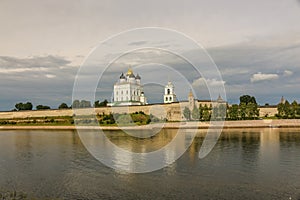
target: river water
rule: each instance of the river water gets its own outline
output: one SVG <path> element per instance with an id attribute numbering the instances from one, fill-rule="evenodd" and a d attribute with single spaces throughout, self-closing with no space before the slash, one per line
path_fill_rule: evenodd
<path id="1" fill-rule="evenodd" d="M 199 159 L 198 154 L 205 135 L 205 130 L 199 131 L 192 144 L 184 154 L 175 162 L 169 166 L 154 172 L 138 174 L 127 173 L 115 170 L 102 164 L 91 155 L 83 145 L 76 131 L 47 130 L 9 131 L 0 130 L 0 191 L 19 191 L 37 199 L 170 199 L 300 199 L 300 129 L 279 129 L 275 128 L 265 129 L 255 129 L 228 129 L 224 130 L 215 147 L 204 159 Z M 136 138 L 127 135 L 119 131 L 107 131 L 106 134 L 111 141 L 122 148 L 136 152 L 146 152 L 161 148 L 175 136 L 177 130 L 163 130 L 158 134 L 148 139 Z"/>

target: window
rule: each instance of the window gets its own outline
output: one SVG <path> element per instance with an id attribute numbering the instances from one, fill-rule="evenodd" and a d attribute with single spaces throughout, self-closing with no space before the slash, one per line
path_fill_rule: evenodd
<path id="1" fill-rule="evenodd" d="M 170 89 L 167 89 L 167 94 L 170 94 Z"/>
<path id="2" fill-rule="evenodd" d="M 168 101 L 168 97 L 166 97 L 166 101 Z"/>
<path id="3" fill-rule="evenodd" d="M 169 100 L 172 101 L 172 97 L 169 97 Z"/>
<path id="4" fill-rule="evenodd" d="M 126 90 L 126 94 L 128 94 L 128 90 Z"/>

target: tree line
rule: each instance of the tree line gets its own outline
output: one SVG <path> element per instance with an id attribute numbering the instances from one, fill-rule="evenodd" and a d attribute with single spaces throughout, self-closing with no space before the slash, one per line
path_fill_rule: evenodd
<path id="1" fill-rule="evenodd" d="M 61 109 L 80 108 L 91 108 L 92 106 L 90 101 L 82 100 L 74 100 L 71 106 L 69 106 L 65 103 L 62 103 L 56 108 Z M 19 111 L 32 110 L 33 108 L 33 104 L 30 102 L 22 103 L 24 102 L 20 102 L 15 104 L 15 108 L 11 111 Z M 94 102 L 94 107 L 106 107 L 108 102 L 105 98 L 105 100 L 101 102 L 98 100 Z M 40 104 L 35 107 L 37 111 L 38 110 L 48 110 L 52 108 L 49 106 Z"/>
<path id="2" fill-rule="evenodd" d="M 196 107 L 195 106 L 191 112 L 190 109 L 186 107 L 184 108 L 183 113 L 184 117 L 188 120 L 198 120 L 202 121 L 219 120 L 237 120 L 258 119 L 259 117 L 259 107 L 256 101 L 255 97 L 248 95 L 244 95 L 240 97 L 240 103 L 238 104 L 234 104 L 231 106 L 227 106 L 229 105 L 225 102 L 215 102 L 209 106 L 200 104 L 198 108 Z"/>
<path id="3" fill-rule="evenodd" d="M 299 119 L 300 117 L 300 104 L 297 103 L 297 101 L 293 101 L 292 103 L 289 103 L 289 101 L 285 100 L 285 102 L 282 102 L 277 105 L 277 109 L 278 113 L 276 115 L 277 118 L 284 119 Z"/>

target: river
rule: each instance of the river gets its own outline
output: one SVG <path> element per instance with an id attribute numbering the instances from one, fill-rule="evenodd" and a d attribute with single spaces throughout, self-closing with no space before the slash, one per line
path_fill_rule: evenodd
<path id="1" fill-rule="evenodd" d="M 106 166 L 94 158 L 86 149 L 82 143 L 76 131 L 49 130 L 0 130 L 0 191 L 15 191 L 25 193 L 30 197 L 40 199 L 172 199 L 300 199 L 300 129 L 292 128 L 268 128 L 264 129 L 257 128 L 253 129 L 227 129 L 223 131 L 217 143 L 211 152 L 203 160 L 197 157 L 205 135 L 205 130 L 200 130 L 189 148 L 178 160 L 167 167 L 153 172 L 136 174 L 119 171 Z M 166 129 L 148 139 L 131 137 L 120 131 L 105 131 L 106 136 L 115 144 L 127 150 L 138 152 L 149 152 L 160 148 L 168 143 L 176 134 L 176 129 Z M 119 162 L 122 162 L 122 155 L 119 155 Z M 172 152 L 165 156 L 172 156 Z M 182 148 L 179 144 L 178 148 Z"/>

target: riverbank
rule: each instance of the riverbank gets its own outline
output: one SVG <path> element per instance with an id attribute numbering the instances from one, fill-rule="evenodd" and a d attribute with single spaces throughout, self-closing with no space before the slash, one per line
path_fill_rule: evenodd
<path id="1" fill-rule="evenodd" d="M 114 130 L 141 130 L 162 129 L 160 128 L 169 129 L 176 129 L 180 128 L 191 129 L 199 129 L 218 128 L 222 127 L 222 124 L 224 129 L 235 128 L 300 128 L 300 119 L 281 119 L 279 120 L 254 120 L 232 121 L 225 121 L 223 126 L 222 122 L 211 122 L 213 123 L 205 122 L 178 122 L 158 123 L 146 125 L 138 126 L 126 126 L 122 127 L 116 126 L 53 126 L 49 125 L 39 126 L 30 125 L 22 126 L 21 125 L 13 126 L 8 125 L 4 126 L 0 126 L 0 130 L 74 130 L 78 129 L 85 130 L 91 129 Z"/>

